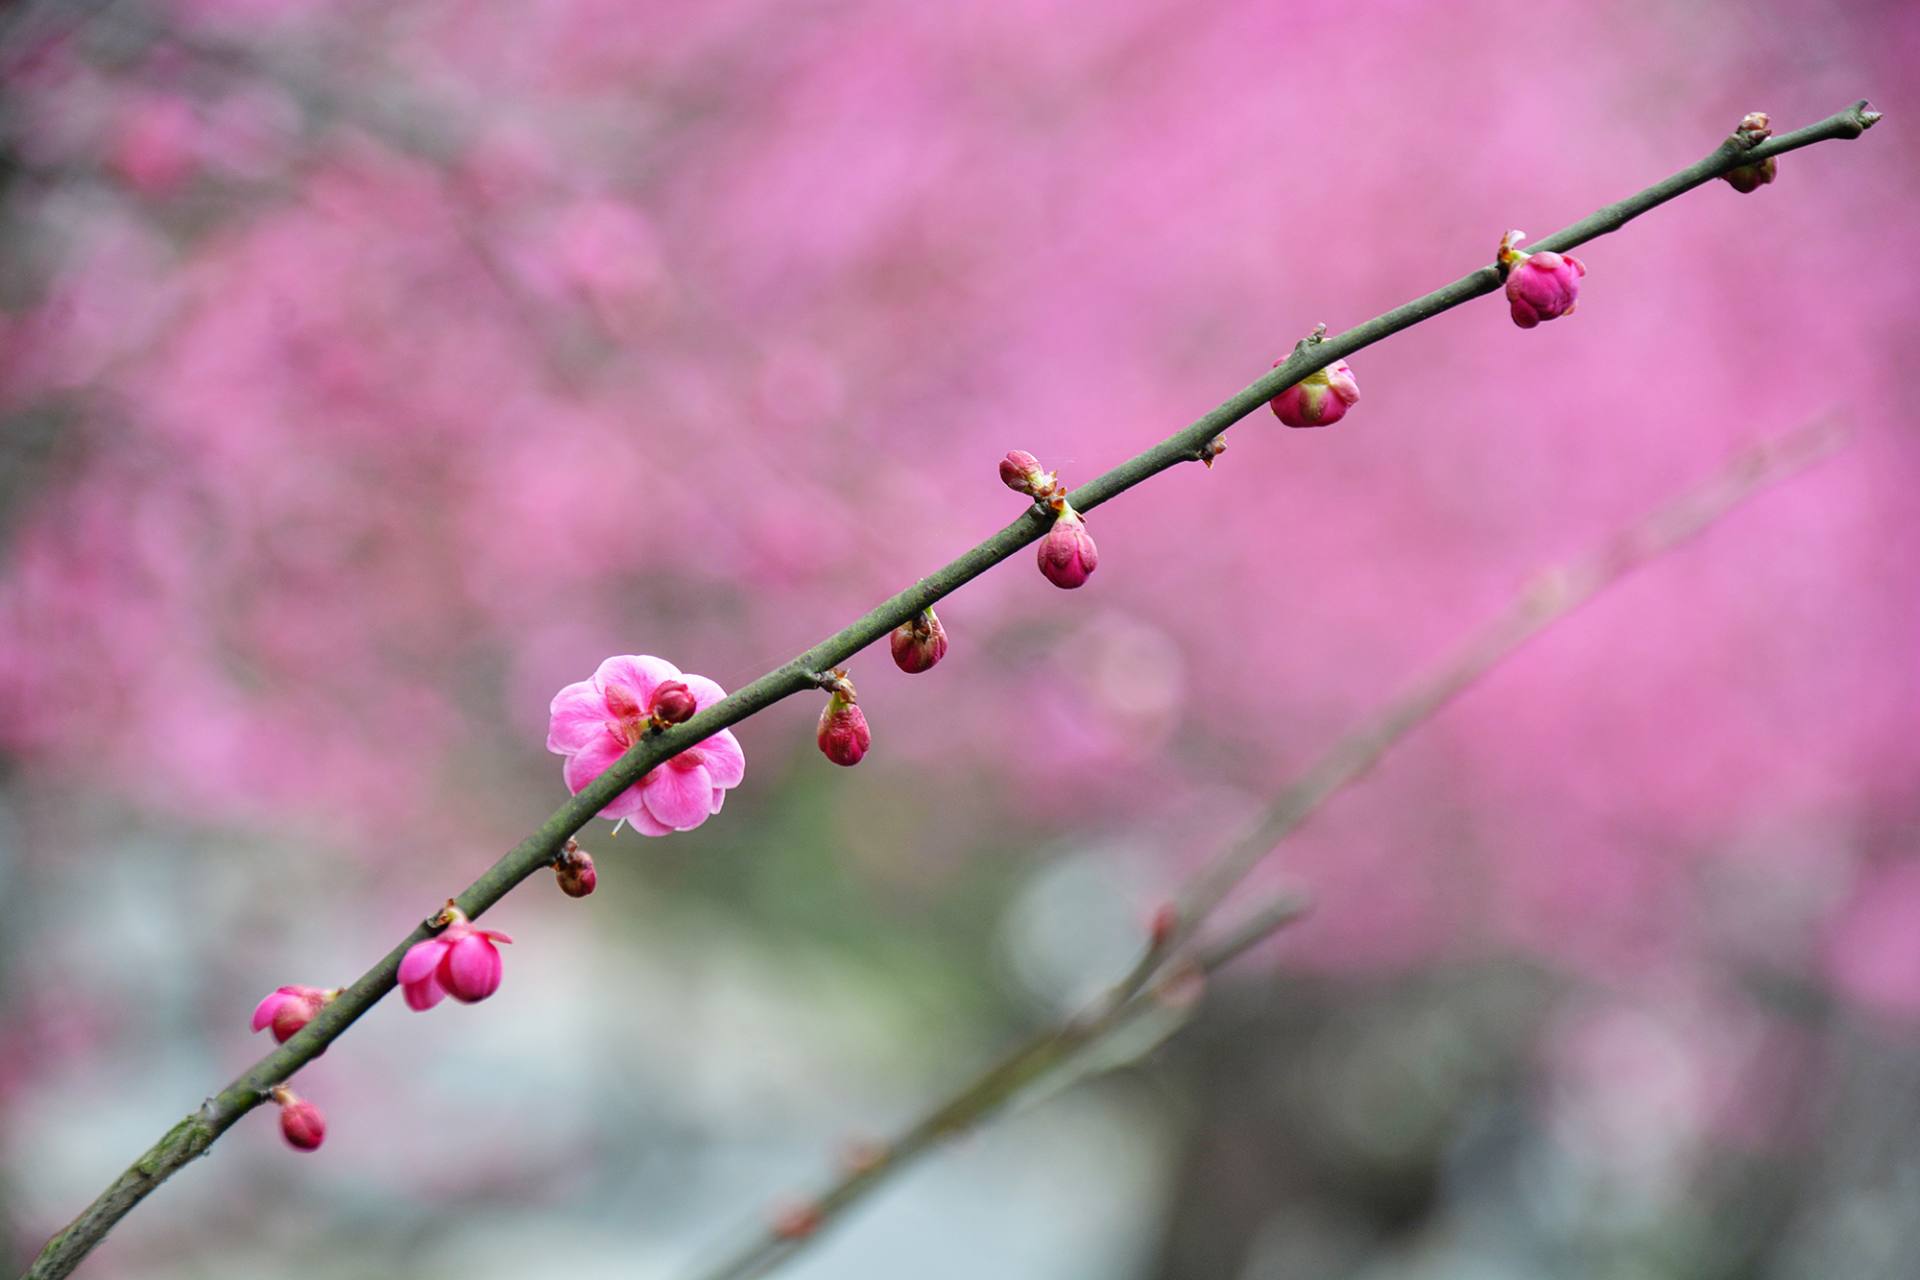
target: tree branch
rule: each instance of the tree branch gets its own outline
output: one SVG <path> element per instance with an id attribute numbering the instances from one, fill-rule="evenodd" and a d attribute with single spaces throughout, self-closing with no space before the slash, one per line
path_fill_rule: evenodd
<path id="1" fill-rule="evenodd" d="M 1538 574 L 1505 610 L 1468 638 L 1431 672 L 1338 742 L 1219 852 L 1183 893 L 1180 930 L 1151 941 L 1138 965 L 1085 1011 L 1021 1044 L 889 1143 L 863 1152 L 860 1162 L 814 1200 L 757 1235 L 736 1254 L 698 1275 L 700 1280 L 744 1280 L 766 1274 L 804 1247 L 820 1230 L 940 1141 L 970 1129 L 1150 1010 L 1163 1007 L 1192 976 L 1212 973 L 1304 915 L 1308 904 L 1290 892 L 1273 898 L 1215 939 L 1184 945 L 1246 874 L 1333 796 L 1368 773 L 1390 749 L 1531 639 L 1646 562 L 1681 545 L 1758 491 L 1799 473 L 1838 449 L 1845 435 L 1830 424 L 1818 423 L 1750 448 L 1704 485 L 1663 505 L 1579 561 Z"/>
<path id="2" fill-rule="evenodd" d="M 656 765 L 787 697 L 814 687 L 816 673 L 839 665 L 901 624 L 1043 536 L 1051 517 L 1039 504 L 934 574 L 900 592 L 846 628 L 672 729 L 642 739 L 601 776 L 560 808 L 463 891 L 456 902 L 469 918 L 477 918 L 529 876 L 550 864 L 561 846 L 614 798 Z M 434 932 L 423 923 L 283 1045 L 267 1055 L 161 1138 L 46 1247 L 21 1280 L 55 1280 L 67 1276 L 120 1219 L 266 1097 L 268 1089 L 287 1080 L 393 989 L 404 950 Z M 1304 376 L 1398 332 L 1501 287 L 1500 271 L 1488 264 L 1453 283 L 1295 354 L 1191 425 L 1068 494 L 1075 509 L 1087 512 L 1174 465 L 1204 456 L 1204 447 L 1237 421 Z M 1749 149 L 1731 137 L 1701 162 L 1535 243 L 1533 250 L 1567 250 L 1617 229 L 1641 214 L 1742 164 L 1828 140 L 1856 138 L 1880 117 L 1861 102 L 1818 123 Z"/>

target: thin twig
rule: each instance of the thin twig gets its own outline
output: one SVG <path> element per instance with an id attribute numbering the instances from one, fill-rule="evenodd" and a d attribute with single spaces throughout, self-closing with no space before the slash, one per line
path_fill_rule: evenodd
<path id="1" fill-rule="evenodd" d="M 665 733 L 644 737 L 603 774 L 566 803 L 462 892 L 456 905 L 476 919 L 534 872 L 549 866 L 558 849 L 619 794 L 660 763 L 783 699 L 815 687 L 815 673 L 836 668 L 890 631 L 1043 536 L 1048 522 L 1037 505 L 942 569 L 895 595 L 856 622 Z M 423 926 L 415 929 L 299 1032 L 224 1088 L 208 1105 L 173 1127 L 48 1244 L 21 1280 L 57 1280 L 68 1275 L 117 1222 L 264 1098 L 268 1089 L 287 1080 L 393 989 L 405 949 L 430 935 Z M 1184 429 L 1068 494 L 1072 507 L 1084 513 L 1179 463 L 1192 461 L 1228 427 L 1307 374 L 1422 321 L 1500 288 L 1500 272 L 1491 263 L 1434 292 L 1297 353 Z M 1741 164 L 1824 141 L 1857 138 L 1880 117 L 1862 101 L 1818 123 L 1749 149 L 1729 139 L 1705 159 L 1534 244 L 1534 249 L 1564 250 L 1585 243 Z"/>
<path id="2" fill-rule="evenodd" d="M 1756 492 L 1801 472 L 1839 448 L 1845 434 L 1822 422 L 1776 438 L 1740 454 L 1712 480 L 1656 509 L 1577 562 L 1538 574 L 1507 609 L 1467 639 L 1430 673 L 1333 746 L 1197 875 L 1182 898 L 1181 933 L 1190 938 L 1251 869 L 1328 800 L 1376 766 L 1389 749 L 1535 636 L 1643 564 L 1679 546 Z M 1156 938 L 1139 965 L 1086 1010 L 1022 1043 L 887 1144 L 865 1148 L 859 1163 L 788 1220 L 759 1232 L 735 1254 L 700 1274 L 700 1280 L 745 1280 L 769 1273 L 918 1156 L 986 1119 L 1144 1013 L 1162 1007 L 1193 974 L 1211 974 L 1302 916 L 1307 903 L 1295 893 L 1284 893 L 1259 906 L 1224 934 L 1183 947 L 1179 939 Z"/>

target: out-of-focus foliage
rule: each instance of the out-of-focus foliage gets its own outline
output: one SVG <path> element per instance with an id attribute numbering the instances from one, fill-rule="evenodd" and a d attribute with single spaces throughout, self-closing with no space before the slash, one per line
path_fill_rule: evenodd
<path id="1" fill-rule="evenodd" d="M 1125 959 L 1139 916 L 1229 823 L 1550 560 L 1585 547 L 1751 439 L 1838 410 L 1857 428 L 1854 449 L 1616 591 L 1504 669 L 1291 843 L 1281 863 L 1321 904 L 1163 1072 L 1053 1103 L 911 1183 L 820 1263 L 820 1273 L 1062 1275 L 1183 1274 L 1539 1275 L 1595 1243 L 1628 1275 L 1877 1275 L 1874 1248 L 1912 1236 L 1863 1189 L 1920 1178 L 1911 1158 L 1881 1167 L 1864 1108 L 1914 1117 L 1910 1025 L 1920 1014 L 1920 599 L 1913 589 L 1916 156 L 1904 91 L 1920 49 L 1920 13 L 1905 5 L 1186 4 L 352 3 L 40 3 L 7 14 L 0 287 L 0 1143 L 7 1218 L 23 1251 L 250 1054 L 245 1012 L 276 984 L 343 982 L 565 796 L 543 739 L 548 698 L 612 653 L 653 652 L 736 687 L 1010 518 L 995 462 L 1018 446 L 1077 483 L 1193 418 L 1324 321 L 1339 330 L 1486 261 L 1509 226 L 1543 234 L 1700 156 L 1755 107 L 1790 129 L 1868 94 L 1890 115 L 1869 139 L 1792 154 L 1753 196 L 1713 185 L 1590 247 L 1578 314 L 1525 334 L 1489 299 L 1355 357 L 1366 399 L 1335 428 L 1303 433 L 1251 418 L 1214 469 L 1185 468 L 1094 514 L 1100 574 L 1069 596 L 1020 558 L 941 607 L 953 649 L 934 672 L 905 678 L 878 651 L 855 664 L 874 752 L 851 772 L 820 760 L 805 699 L 739 727 L 751 771 L 715 822 L 667 841 L 592 835 L 603 889 L 585 904 L 529 888 L 499 912 L 517 938 L 498 997 L 422 1020 L 390 1004 L 301 1079 L 332 1120 L 326 1151 L 295 1164 L 257 1122 L 127 1224 L 96 1274 L 558 1273 L 631 1275 L 688 1255 L 782 1181 L 815 1175 L 835 1129 L 883 1126 Z"/>

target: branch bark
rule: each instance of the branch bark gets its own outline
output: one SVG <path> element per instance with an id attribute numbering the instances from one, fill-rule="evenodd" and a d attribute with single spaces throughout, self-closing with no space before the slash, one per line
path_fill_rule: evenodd
<path id="1" fill-rule="evenodd" d="M 460 909 L 476 919 L 534 872 L 549 865 L 562 845 L 623 790 L 660 763 L 782 699 L 814 687 L 814 673 L 842 665 L 856 653 L 1044 535 L 1051 515 L 1039 504 L 935 573 L 901 591 L 855 622 L 682 724 L 637 743 L 613 767 L 565 804 L 457 896 Z M 395 987 L 398 967 L 406 948 L 434 932 L 423 922 L 298 1033 L 255 1064 L 161 1138 L 46 1246 L 21 1280 L 57 1280 L 68 1275 L 119 1220 L 265 1098 L 268 1090 L 290 1078 Z M 1502 286 L 1500 270 L 1490 263 L 1445 286 L 1320 343 L 1302 349 L 1184 429 L 1069 493 L 1074 509 L 1087 512 L 1177 464 L 1203 458 L 1205 447 L 1226 429 L 1307 374 Z M 1530 249 L 1564 251 L 1616 230 L 1636 217 L 1743 164 L 1829 140 L 1856 138 L 1880 118 L 1862 101 L 1822 121 L 1749 148 L 1731 136 L 1703 160 L 1532 245 Z"/>

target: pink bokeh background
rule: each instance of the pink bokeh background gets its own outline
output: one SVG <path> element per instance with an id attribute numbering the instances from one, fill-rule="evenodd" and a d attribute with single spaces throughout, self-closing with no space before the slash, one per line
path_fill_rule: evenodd
<path id="1" fill-rule="evenodd" d="M 1697 159 L 1752 108 L 1793 129 L 1869 95 L 1888 117 L 1868 138 L 1795 152 L 1757 195 L 1705 188 L 1580 251 L 1589 271 L 1576 315 L 1524 334 L 1485 299 L 1353 357 L 1364 400 L 1334 429 L 1291 433 L 1263 413 L 1235 428 L 1216 468 L 1180 468 L 1089 516 L 1103 558 L 1084 591 L 1054 591 L 1022 554 L 941 607 L 953 651 L 930 675 L 901 677 L 878 648 L 853 664 L 876 745 L 858 771 L 816 757 L 807 698 L 740 725 L 748 779 L 696 847 L 700 859 L 777 859 L 792 794 L 804 794 L 856 862 L 910 905 L 936 901 L 983 846 L 1019 860 L 1075 833 L 1158 832 L 1137 895 L 1166 893 L 1220 831 L 1502 605 L 1535 570 L 1580 553 L 1755 440 L 1831 414 L 1852 428 L 1851 448 L 1616 589 L 1503 667 L 1290 842 L 1275 867 L 1320 905 L 1271 955 L 1294 972 L 1387 976 L 1483 954 L 1515 955 L 1603 986 L 1674 982 L 1729 1020 L 1728 968 L 1792 975 L 1893 1029 L 1920 1023 L 1920 597 L 1915 594 L 1915 226 L 1920 10 L 1900 4 L 1604 5 L 1178 3 L 786 6 L 575 3 L 334 5 L 197 0 L 78 25 L 39 14 L 5 46 L 15 158 L 0 363 L 10 445 L 0 588 L 0 731 L 16 845 L 13 898 L 56 921 L 86 899 L 71 820 L 213 834 L 248 853 L 252 889 L 214 917 L 250 938 L 245 962 L 208 937 L 202 962 L 236 993 L 295 980 L 272 937 L 284 925 L 344 975 L 546 815 L 566 794 L 542 744 L 548 698 L 612 653 L 655 653 L 737 688 L 997 528 L 1017 511 L 994 462 L 1023 447 L 1077 484 L 1174 430 L 1258 375 L 1319 321 L 1341 330 L 1486 262 L 1509 226 L 1542 235 Z M 5 1008 L 34 1053 L 12 1091 L 125 1043 L 71 1025 L 137 997 L 123 972 L 78 983 L 74 1009 L 38 1016 L 36 987 L 85 941 L 24 919 Z M 595 832 L 603 879 L 683 866 L 685 850 Z M 1555 1037 L 1550 1063 L 1591 1044 L 1615 1045 L 1615 1014 Z M 341 886 L 305 921 L 272 884 Z"/>

